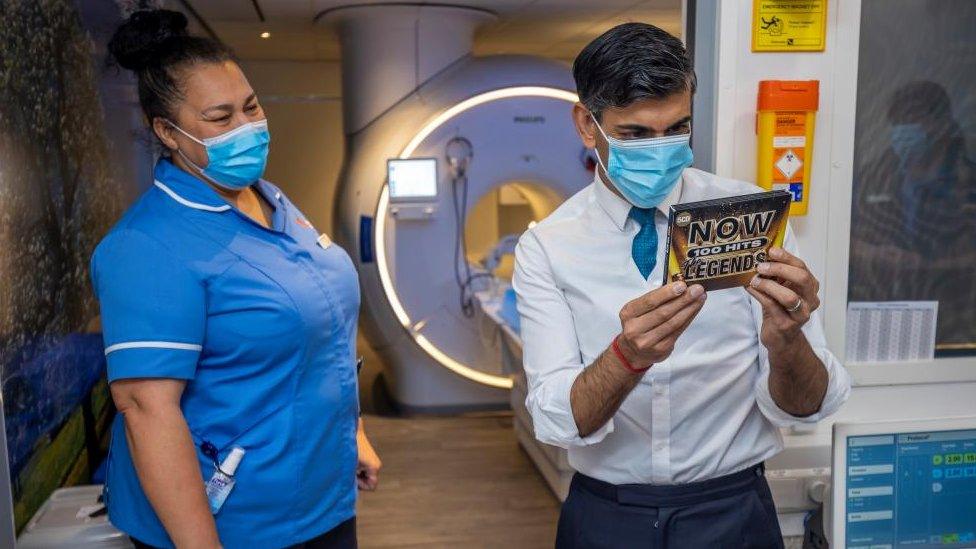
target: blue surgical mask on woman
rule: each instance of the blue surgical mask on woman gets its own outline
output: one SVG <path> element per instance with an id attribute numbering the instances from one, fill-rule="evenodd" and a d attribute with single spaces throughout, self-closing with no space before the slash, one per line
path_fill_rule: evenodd
<path id="1" fill-rule="evenodd" d="M 191 135 L 170 121 L 169 124 L 189 138 L 205 147 L 208 159 L 207 167 L 202 168 L 193 163 L 182 151 L 178 150 L 181 157 L 214 184 L 229 190 L 241 190 L 256 182 L 263 174 L 266 166 L 270 137 L 267 127 L 267 119 L 244 124 L 234 129 L 217 136 L 201 140 Z"/>
<path id="2" fill-rule="evenodd" d="M 593 116 L 598 129 L 608 144 L 608 159 L 605 166 L 598 152 L 597 158 L 614 185 L 627 201 L 638 207 L 646 209 L 656 207 L 671 193 L 678 181 L 683 170 L 693 163 L 693 155 L 690 145 L 690 134 L 629 140 L 621 140 L 608 136 Z"/>

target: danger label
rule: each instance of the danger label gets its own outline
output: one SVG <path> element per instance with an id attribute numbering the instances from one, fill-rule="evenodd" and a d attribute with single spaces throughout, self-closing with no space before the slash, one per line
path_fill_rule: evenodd
<path id="1" fill-rule="evenodd" d="M 796 152 L 792 149 L 788 149 L 775 163 L 775 167 L 784 178 L 788 180 L 792 180 L 795 174 L 802 168 L 803 164 L 802 160 L 798 157 Z"/>
<path id="2" fill-rule="evenodd" d="M 776 113 L 772 159 L 773 165 L 772 176 L 774 188 L 797 188 L 793 193 L 794 201 L 798 201 L 797 196 L 802 196 L 806 147 L 806 113 L 801 111 L 782 111 Z"/>

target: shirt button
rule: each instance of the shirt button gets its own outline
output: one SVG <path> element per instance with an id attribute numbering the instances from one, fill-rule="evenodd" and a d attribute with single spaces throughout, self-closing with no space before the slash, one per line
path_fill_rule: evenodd
<path id="1" fill-rule="evenodd" d="M 662 451 L 665 449 L 666 445 L 665 443 L 661 442 L 660 442 L 656 444 L 654 448 L 658 451 Z"/>
<path id="2" fill-rule="evenodd" d="M 655 388 L 655 394 L 659 396 L 660 396 L 664 395 L 665 391 L 664 387 L 659 385 Z"/>

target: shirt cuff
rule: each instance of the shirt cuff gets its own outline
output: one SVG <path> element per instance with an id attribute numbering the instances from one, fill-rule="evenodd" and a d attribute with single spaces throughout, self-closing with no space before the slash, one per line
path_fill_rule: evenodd
<path id="1" fill-rule="evenodd" d="M 109 383 L 121 379 L 144 378 L 158 378 L 193 379 L 202 347 L 198 344 L 170 342 L 127 342 L 109 346 L 105 349 Z"/>
<path id="2" fill-rule="evenodd" d="M 846 370 L 827 348 L 814 348 L 815 355 L 819 358 L 826 370 L 828 375 L 827 388 L 820 407 L 818 411 L 811 415 L 802 417 L 793 415 L 781 408 L 772 396 L 769 390 L 769 374 L 768 357 L 764 356 L 763 360 L 767 361 L 766 375 L 758 382 L 756 390 L 757 396 L 757 402 L 763 414 L 775 425 L 779 427 L 787 427 L 804 423 L 815 423 L 835 413 L 847 399 L 850 393 L 850 377 Z"/>
<path id="3" fill-rule="evenodd" d="M 570 394 L 576 378 L 582 373 L 582 369 L 566 369 L 552 374 L 532 388 L 526 400 L 526 405 L 532 417 L 536 438 L 541 442 L 567 449 L 574 446 L 579 447 L 597 444 L 615 430 L 613 418 L 591 434 L 584 437 L 580 435 L 571 407 Z"/>

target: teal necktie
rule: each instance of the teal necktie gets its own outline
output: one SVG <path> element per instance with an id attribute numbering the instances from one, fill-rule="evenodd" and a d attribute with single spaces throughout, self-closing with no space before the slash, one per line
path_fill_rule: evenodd
<path id="1" fill-rule="evenodd" d="M 634 220 L 640 225 L 640 229 L 632 241 L 632 257 L 635 263 L 644 279 L 648 278 L 656 263 L 658 240 L 655 224 L 655 209 L 643 209 L 634 207 L 630 210 L 629 217 Z"/>

